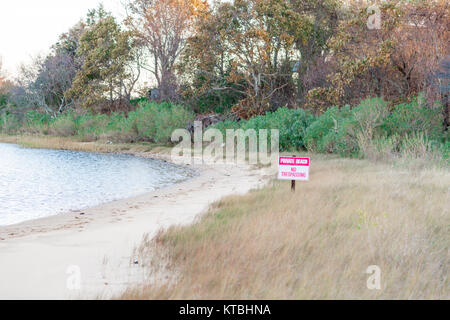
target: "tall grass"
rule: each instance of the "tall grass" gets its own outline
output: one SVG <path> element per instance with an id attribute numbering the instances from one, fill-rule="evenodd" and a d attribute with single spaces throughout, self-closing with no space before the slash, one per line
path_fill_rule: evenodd
<path id="1" fill-rule="evenodd" d="M 290 183 L 275 181 L 269 186 L 242 196 L 232 196 L 217 202 L 208 213 L 193 225 L 185 227 L 174 227 L 160 234 L 156 239 L 143 242 L 140 250 L 154 274 L 172 274 L 171 280 L 130 286 L 120 298 L 125 299 L 430 299 L 450 299 L 449 273 L 450 215 L 448 204 L 450 200 L 450 175 L 448 171 L 435 169 L 411 170 L 354 159 L 328 159 L 313 155 L 310 181 L 298 186 L 296 193 L 290 192 Z M 381 290 L 369 290 L 366 284 L 369 274 L 364 273 L 371 264 L 381 268 Z M 162 258 L 169 264 L 154 263 Z"/>
<path id="2" fill-rule="evenodd" d="M 195 115 L 182 106 L 165 103 L 160 104 L 154 103 L 142 103 L 136 110 L 127 114 L 115 113 L 108 115 L 85 113 L 79 114 L 69 111 L 55 118 L 33 111 L 26 113 L 22 120 L 15 114 L 0 114 L 0 132 L 8 134 L 37 134 L 64 137 L 75 137 L 87 142 L 103 139 L 112 140 L 116 142 L 131 142 L 142 141 L 165 144 L 169 144 L 172 131 L 178 128 L 186 128 L 188 123 L 193 121 Z"/>

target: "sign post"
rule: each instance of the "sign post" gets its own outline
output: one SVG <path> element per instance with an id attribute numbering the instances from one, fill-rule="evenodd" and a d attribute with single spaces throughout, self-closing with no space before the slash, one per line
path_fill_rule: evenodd
<path id="1" fill-rule="evenodd" d="M 291 180 L 291 191 L 295 192 L 295 180 L 305 181 L 309 181 L 309 176 L 310 158 L 301 158 L 293 156 L 291 157 L 279 157 L 279 168 L 278 179 L 283 180 Z"/>

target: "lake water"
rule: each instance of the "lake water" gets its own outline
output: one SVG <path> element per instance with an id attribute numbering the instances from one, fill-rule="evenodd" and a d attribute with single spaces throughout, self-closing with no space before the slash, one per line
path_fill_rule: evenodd
<path id="1" fill-rule="evenodd" d="M 14 145 L 0 143 L 0 225 L 9 225 L 29 220 L 86 208 L 116 200 L 123 199 L 139 195 L 172 185 L 185 180 L 195 175 L 194 171 L 186 168 L 168 163 L 163 161 L 120 154 L 109 154 L 89 153 L 59 150 L 31 149 L 24 148 Z"/>

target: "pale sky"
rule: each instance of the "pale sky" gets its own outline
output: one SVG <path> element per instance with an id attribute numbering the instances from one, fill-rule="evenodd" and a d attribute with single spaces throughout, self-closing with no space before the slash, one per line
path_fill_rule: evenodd
<path id="1" fill-rule="evenodd" d="M 2 57 L 3 65 L 9 76 L 14 78 L 18 67 L 22 62 L 26 63 L 31 61 L 31 57 L 41 54 L 47 54 L 51 45 L 57 41 L 59 35 L 67 30 L 81 19 L 85 17 L 89 9 L 96 8 L 100 2 L 104 4 L 106 10 L 111 12 L 122 21 L 124 15 L 124 11 L 120 0 L 0 0 L 0 57 Z"/>

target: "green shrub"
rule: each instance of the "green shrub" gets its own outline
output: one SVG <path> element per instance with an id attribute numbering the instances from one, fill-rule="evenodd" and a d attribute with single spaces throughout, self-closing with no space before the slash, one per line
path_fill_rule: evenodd
<path id="1" fill-rule="evenodd" d="M 213 125 L 213 128 L 220 130 L 224 135 L 226 131 L 228 129 L 236 130 L 241 128 L 241 123 L 245 123 L 245 121 L 238 122 L 236 121 L 230 120 L 226 120 Z"/>
<path id="2" fill-rule="evenodd" d="M 101 138 L 105 138 L 120 142 L 148 141 L 158 143 L 166 143 L 170 142 L 171 135 L 174 130 L 180 128 L 185 129 L 188 123 L 194 121 L 195 115 L 182 106 L 168 103 L 144 103 L 134 112 L 130 112 L 127 117 L 122 113 L 114 113 L 110 115 L 86 113 L 81 115 L 78 115 L 70 111 L 64 113 L 54 118 L 36 111 L 31 111 L 25 114 L 25 120 L 21 120 L 17 117 L 8 113 L 2 113 L 0 116 L 0 131 L 9 134 L 16 133 L 20 130 L 27 133 L 50 134 L 60 136 L 77 136 L 83 141 L 93 141 Z"/>
<path id="3" fill-rule="evenodd" d="M 149 141 L 157 143 L 169 143 L 172 133 L 176 129 L 182 129 L 186 128 L 188 123 L 194 120 L 195 116 L 192 112 L 188 111 L 185 107 L 168 103 L 151 103 L 153 102 L 143 105 L 134 112 L 130 112 L 128 120 L 129 121 L 128 128 L 133 131 L 136 130 L 139 140 Z"/>
<path id="4" fill-rule="evenodd" d="M 49 131 L 51 134 L 65 137 L 77 135 L 77 131 L 76 118 L 71 112 L 67 112 L 60 115 L 51 122 L 49 126 Z"/>
<path id="5" fill-rule="evenodd" d="M 355 130 L 362 132 L 368 136 L 373 137 L 378 134 L 385 121 L 387 116 L 389 115 L 388 104 L 387 102 L 380 98 L 372 98 L 364 100 L 356 107 L 352 109 L 352 115 L 355 121 L 356 126 Z"/>
<path id="6" fill-rule="evenodd" d="M 411 136 L 411 135 L 422 132 L 426 134 L 431 140 L 439 140 L 443 138 L 443 122 L 442 105 L 438 104 L 434 107 L 429 107 L 418 99 L 414 99 L 412 102 L 398 105 L 394 107 L 393 111 L 387 118 L 385 124 L 385 129 L 388 135 L 391 135 L 396 133 L 403 137 L 407 135 Z"/>
<path id="7" fill-rule="evenodd" d="M 359 152 L 358 141 L 358 133 L 355 129 L 356 127 L 356 123 L 353 117 L 349 117 L 347 118 L 343 117 L 337 119 L 335 123 L 336 126 L 327 134 L 322 139 L 319 144 L 319 148 L 320 152 L 336 153 L 342 156 L 348 156 L 352 157 L 357 156 Z"/>
<path id="8" fill-rule="evenodd" d="M 443 159 L 447 162 L 447 166 L 449 164 L 450 160 L 450 140 L 446 139 L 441 145 L 440 147 L 442 155 L 443 155 Z"/>
<path id="9" fill-rule="evenodd" d="M 8 102 L 8 95 L 4 94 L 0 94 L 0 106 L 6 106 Z"/>
<path id="10" fill-rule="evenodd" d="M 336 107 L 330 108 L 308 127 L 306 137 L 306 145 L 309 151 L 332 153 L 336 153 L 342 156 L 357 156 L 361 148 L 361 144 L 367 143 L 376 137 L 380 135 L 381 129 L 388 114 L 388 104 L 380 98 L 371 98 L 363 101 L 357 106 L 352 109 L 348 106 L 340 108 Z"/>
<path id="11" fill-rule="evenodd" d="M 242 130 L 255 129 L 258 135 L 260 129 L 279 129 L 279 135 L 280 151 L 298 150 L 305 147 L 305 137 L 307 128 L 316 118 L 309 112 L 302 109 L 297 109 L 279 108 L 277 111 L 254 117 L 246 121 L 242 121 L 238 122 L 234 121 L 226 121 L 218 123 L 213 127 L 221 130 L 224 135 L 227 129 L 244 129 Z M 270 139 L 270 130 L 268 136 Z"/>
<path id="12" fill-rule="evenodd" d="M 48 114 L 44 114 L 37 111 L 28 111 L 25 116 L 26 121 L 23 125 L 22 131 L 24 131 L 27 133 L 31 133 L 36 134 L 34 133 L 43 134 L 48 134 L 49 132 L 49 124 L 52 120 L 52 117 Z"/>
<path id="13" fill-rule="evenodd" d="M 107 128 L 111 118 L 107 115 L 101 114 L 94 115 L 89 113 L 84 115 L 78 116 L 75 121 L 77 125 L 76 124 L 77 130 L 77 134 L 81 139 L 83 141 L 92 141 L 96 140 L 107 132 Z"/>
<path id="14" fill-rule="evenodd" d="M 336 144 L 342 136 L 347 130 L 348 125 L 347 123 L 351 113 L 349 105 L 341 108 L 335 106 L 330 108 L 307 128 L 305 138 L 305 144 L 308 150 L 318 152 L 334 152 Z"/>
<path id="15" fill-rule="evenodd" d="M 246 122 L 242 129 L 246 130 L 252 128 L 257 130 L 262 129 L 279 129 L 280 147 L 280 151 L 297 150 L 305 147 L 305 137 L 307 128 L 315 119 L 313 115 L 303 109 L 297 109 L 279 108 L 278 110 L 272 113 L 270 112 L 263 116 L 260 116 L 253 118 Z"/>
<path id="16" fill-rule="evenodd" d="M 17 133 L 20 129 L 22 125 L 22 123 L 18 116 L 15 114 L 7 112 L 2 112 L 4 113 L 0 113 L 0 130 L 2 133 L 11 134 Z"/>

